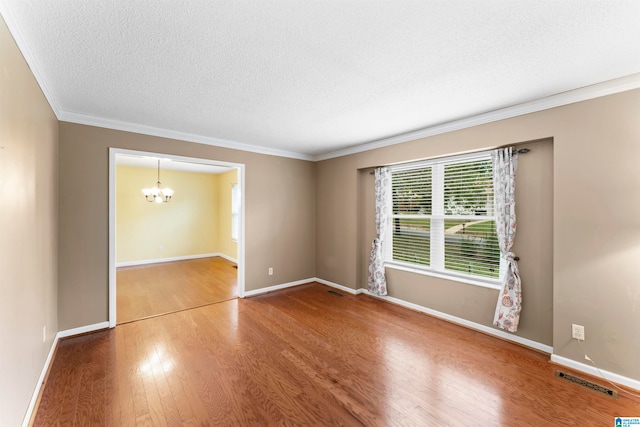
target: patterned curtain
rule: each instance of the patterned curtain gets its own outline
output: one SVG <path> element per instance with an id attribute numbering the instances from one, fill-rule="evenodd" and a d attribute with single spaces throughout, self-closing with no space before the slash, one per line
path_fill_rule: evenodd
<path id="1" fill-rule="evenodd" d="M 390 171 L 386 168 L 377 168 L 375 171 L 375 187 L 376 213 L 375 217 L 377 237 L 373 239 L 370 257 L 368 284 L 368 290 L 377 295 L 387 295 L 387 290 L 384 263 L 384 259 L 382 251 L 382 245 L 386 231 L 386 227 L 388 219 L 388 212 L 389 208 L 387 205 L 390 176 Z"/>
<path id="2" fill-rule="evenodd" d="M 516 255 L 510 251 L 514 241 L 516 232 L 515 193 L 515 177 L 517 166 L 517 154 L 512 147 L 492 151 L 494 194 L 494 198 L 496 217 L 497 234 L 502 258 L 507 262 L 506 270 L 498 300 L 493 325 L 509 332 L 517 332 L 522 304 L 521 282 Z"/>

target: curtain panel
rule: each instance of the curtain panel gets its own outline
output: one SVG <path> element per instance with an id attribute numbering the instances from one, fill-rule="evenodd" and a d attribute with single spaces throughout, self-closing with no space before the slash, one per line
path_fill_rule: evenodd
<path id="1" fill-rule="evenodd" d="M 511 147 L 492 151 L 494 192 L 494 199 L 496 218 L 497 233 L 501 256 L 506 262 L 506 269 L 503 279 L 494 317 L 494 326 L 513 333 L 517 331 L 522 305 L 522 299 L 521 282 L 516 255 L 510 251 L 515 239 L 516 231 L 515 195 L 515 178 L 517 166 L 518 154 Z"/>
<path id="2" fill-rule="evenodd" d="M 387 286 L 385 274 L 383 249 L 382 248 L 383 243 L 389 216 L 389 206 L 387 206 L 388 196 L 388 191 L 390 187 L 390 180 L 391 174 L 389 168 L 377 168 L 375 171 L 375 197 L 376 211 L 375 215 L 376 231 L 376 238 L 373 239 L 370 257 L 369 269 L 368 286 L 369 292 L 379 295 L 387 295 Z"/>

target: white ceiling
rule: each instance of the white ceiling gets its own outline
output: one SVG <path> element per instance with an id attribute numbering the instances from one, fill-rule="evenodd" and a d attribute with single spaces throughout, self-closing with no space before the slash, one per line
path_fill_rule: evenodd
<path id="1" fill-rule="evenodd" d="M 258 0 L 230 1 L 127 0 L 91 1 L 83 0 L 0 0 L 0 10 L 60 120 L 97 125 L 308 159 L 363 144 L 397 140 L 395 136 L 456 121 L 632 74 L 634 88 L 640 84 L 640 0 L 511 0 L 387 1 L 321 0 L 293 1 Z"/>

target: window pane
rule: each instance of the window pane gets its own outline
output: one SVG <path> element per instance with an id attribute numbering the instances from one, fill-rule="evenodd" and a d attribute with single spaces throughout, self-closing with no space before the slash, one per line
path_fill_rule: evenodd
<path id="1" fill-rule="evenodd" d="M 397 261 L 408 262 L 428 266 L 430 265 L 430 219 L 425 219 L 392 218 L 393 238 L 393 259 Z"/>
<path id="2" fill-rule="evenodd" d="M 470 162 L 450 164 L 445 166 L 444 171 L 444 205 L 445 215 L 472 215 L 493 216 L 493 198 L 492 165 L 491 160 L 480 160 Z"/>
<path id="3" fill-rule="evenodd" d="M 445 269 L 490 278 L 499 278 L 500 256 L 495 221 L 476 221 L 470 220 L 445 220 Z"/>
<path id="4" fill-rule="evenodd" d="M 449 160 L 438 159 L 436 163 L 417 164 L 415 169 L 402 169 L 392 170 L 392 215 L 389 231 L 391 235 L 393 260 L 414 264 L 441 272 L 458 273 L 488 279 L 500 279 L 500 255 L 494 221 L 492 162 L 488 154 L 465 159 L 457 158 Z"/>
<path id="5" fill-rule="evenodd" d="M 415 214 L 430 215 L 432 210 L 432 176 L 431 167 L 419 169 L 393 172 L 392 179 L 393 214 Z"/>

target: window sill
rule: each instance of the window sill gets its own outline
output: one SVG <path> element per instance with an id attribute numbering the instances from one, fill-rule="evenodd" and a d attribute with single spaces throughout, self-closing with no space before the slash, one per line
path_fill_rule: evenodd
<path id="1" fill-rule="evenodd" d="M 485 281 L 480 279 L 466 277 L 453 274 L 438 272 L 432 271 L 434 270 L 425 269 L 405 264 L 387 261 L 385 264 L 385 268 L 389 268 L 438 278 L 487 288 L 497 290 L 501 290 L 501 284 L 496 280 L 489 280 Z"/>

